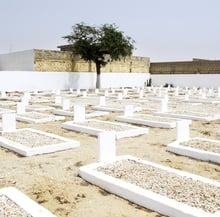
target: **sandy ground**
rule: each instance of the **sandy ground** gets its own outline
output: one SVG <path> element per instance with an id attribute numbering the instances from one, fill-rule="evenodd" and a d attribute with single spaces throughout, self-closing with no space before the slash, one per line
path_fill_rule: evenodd
<path id="1" fill-rule="evenodd" d="M 61 121 L 41 124 L 28 124 L 17 121 L 17 128 L 29 127 L 53 133 L 68 138 L 74 139 L 80 141 L 81 147 L 49 154 L 27 157 L 22 157 L 14 153 L 3 148 L 0 148 L 0 188 L 11 186 L 15 187 L 59 217 L 107 217 L 111 216 L 118 217 L 158 217 L 162 215 L 150 210 L 141 207 L 117 196 L 109 193 L 95 186 L 88 183 L 78 176 L 78 168 L 83 165 L 98 161 L 98 141 L 96 137 L 63 129 L 61 127 Z M 220 181 L 220 165 L 204 162 L 173 154 L 166 151 L 166 145 L 175 140 L 176 129 L 169 129 L 149 128 L 149 134 L 128 138 L 121 139 L 116 142 L 116 147 L 117 155 L 129 154 L 142 159 L 151 161 L 182 170 Z M 220 128 L 220 120 L 209 122 L 193 121 L 190 127 L 190 133 L 191 137 L 197 136 L 220 140 L 216 133 Z M 114 121 L 115 117 L 122 113 L 113 113 L 106 116 L 97 118 L 97 119 Z M 72 120 L 68 118 L 65 120 Z"/>

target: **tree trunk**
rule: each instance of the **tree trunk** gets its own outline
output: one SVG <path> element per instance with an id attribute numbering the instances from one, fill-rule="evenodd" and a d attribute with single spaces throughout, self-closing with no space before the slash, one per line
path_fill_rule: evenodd
<path id="1" fill-rule="evenodd" d="M 99 89 L 101 88 L 101 64 L 100 63 L 96 63 L 96 70 L 97 74 L 96 83 L 96 88 Z"/>

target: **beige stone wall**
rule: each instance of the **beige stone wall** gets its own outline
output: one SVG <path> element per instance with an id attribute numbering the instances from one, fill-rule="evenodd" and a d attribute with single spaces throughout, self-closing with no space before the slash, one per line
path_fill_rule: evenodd
<path id="1" fill-rule="evenodd" d="M 96 72 L 96 68 L 94 63 L 87 62 L 82 60 L 79 56 L 73 56 L 71 52 L 67 51 L 62 51 L 42 50 L 34 50 L 34 71 L 52 71 L 85 72 Z M 106 66 L 102 67 L 101 71 L 104 72 L 139 72 L 144 73 L 149 72 L 150 64 L 150 59 L 147 57 L 133 57 L 128 58 L 124 58 L 118 61 L 109 62 Z"/>
<path id="2" fill-rule="evenodd" d="M 165 62 L 151 63 L 150 68 L 150 73 L 153 74 L 220 74 L 220 61 L 186 61 L 182 62 Z"/>

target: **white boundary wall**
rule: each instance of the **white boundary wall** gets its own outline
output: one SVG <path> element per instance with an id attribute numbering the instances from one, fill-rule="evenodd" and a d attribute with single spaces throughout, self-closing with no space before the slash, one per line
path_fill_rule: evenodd
<path id="1" fill-rule="evenodd" d="M 25 71 L 0 71 L 0 90 L 12 91 L 19 90 L 33 90 L 37 89 L 39 90 L 62 89 L 70 89 L 68 88 L 79 89 L 77 88 L 84 89 L 95 88 L 96 82 L 96 73 L 79 72 L 47 72 Z M 101 88 L 120 87 L 131 87 L 135 86 L 139 87 L 144 86 L 144 84 L 150 77 L 150 73 L 101 73 Z"/>
<path id="2" fill-rule="evenodd" d="M 29 71 L 27 70 L 33 71 L 34 67 L 34 50 L 32 49 L 33 50 L 28 50 L 24 51 L 16 52 L 5 54 L 0 54 L 0 70 L 9 70 L 13 71 L 13 70 L 17 71 L 20 70 L 24 70 Z"/>
<path id="3" fill-rule="evenodd" d="M 216 87 L 220 86 L 220 74 L 183 74 L 176 75 L 174 74 L 164 75 L 160 75 L 156 74 L 158 75 L 151 75 L 152 83 L 152 85 L 158 86 L 166 84 L 172 84 L 175 86 L 186 87 L 184 86 L 191 87 L 195 87 Z"/>

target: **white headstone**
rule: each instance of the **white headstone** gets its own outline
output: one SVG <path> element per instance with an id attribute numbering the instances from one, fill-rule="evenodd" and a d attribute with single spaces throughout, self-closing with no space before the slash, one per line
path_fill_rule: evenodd
<path id="1" fill-rule="evenodd" d="M 80 89 L 77 89 L 76 93 L 77 91 L 77 95 L 80 95 L 81 93 Z"/>
<path id="2" fill-rule="evenodd" d="M 175 96 L 177 96 L 179 95 L 179 87 L 176 87 L 175 90 L 175 94 L 174 92 Z"/>
<path id="3" fill-rule="evenodd" d="M 87 97 L 87 91 L 83 91 L 82 93 L 82 97 L 85 97 L 83 98 Z"/>
<path id="4" fill-rule="evenodd" d="M 3 90 L 1 90 L 1 97 L 6 97 L 6 92 Z"/>
<path id="5" fill-rule="evenodd" d="M 122 100 L 123 96 L 122 98 L 122 93 L 118 93 L 118 100 Z"/>
<path id="6" fill-rule="evenodd" d="M 142 99 L 144 94 L 144 92 L 142 88 L 139 92 L 139 99 Z"/>
<path id="7" fill-rule="evenodd" d="M 124 116 L 132 116 L 133 115 L 134 107 L 133 105 L 125 105 L 124 112 Z"/>
<path id="8" fill-rule="evenodd" d="M 105 96 L 100 96 L 99 101 L 99 105 L 101 106 L 105 106 L 106 105 L 106 101 Z"/>
<path id="9" fill-rule="evenodd" d="M 96 88 L 95 91 L 96 95 L 97 94 L 99 93 L 99 89 Z"/>
<path id="10" fill-rule="evenodd" d="M 24 114 L 26 111 L 26 105 L 24 103 L 20 102 L 21 103 L 17 103 L 17 114 Z"/>
<path id="11" fill-rule="evenodd" d="M 64 99 L 62 103 L 62 106 L 63 110 L 69 110 L 70 108 L 70 100 L 68 99 Z"/>
<path id="12" fill-rule="evenodd" d="M 56 90 L 56 95 L 60 95 L 60 90 Z"/>
<path id="13" fill-rule="evenodd" d="M 62 101 L 61 96 L 55 96 L 55 104 L 61 104 Z"/>
<path id="14" fill-rule="evenodd" d="M 105 97 L 108 97 L 109 93 L 108 95 L 108 90 L 105 90 L 105 94 L 104 92 Z"/>
<path id="15" fill-rule="evenodd" d="M 23 96 L 21 100 L 21 101 L 26 107 L 29 103 L 29 98 L 25 96 Z"/>
<path id="16" fill-rule="evenodd" d="M 115 94 L 115 89 L 112 88 L 111 91 L 112 94 Z"/>
<path id="17" fill-rule="evenodd" d="M 190 138 L 189 135 L 189 121 L 187 120 L 180 120 L 182 121 L 177 121 L 176 126 L 176 140 L 181 141 L 188 140 Z"/>
<path id="18" fill-rule="evenodd" d="M 167 106 L 168 108 L 167 104 L 167 100 L 165 98 L 161 100 L 161 112 L 167 112 Z"/>
<path id="19" fill-rule="evenodd" d="M 15 131 L 16 129 L 16 114 L 14 113 L 4 113 L 6 114 L 2 114 L 2 130 L 5 131 Z"/>
<path id="20" fill-rule="evenodd" d="M 99 161 L 101 162 L 110 160 L 114 159 L 116 155 L 115 138 L 115 132 L 111 131 L 105 131 L 107 132 L 103 132 L 99 133 L 98 137 L 99 147 Z"/>
<path id="21" fill-rule="evenodd" d="M 29 101 L 31 97 L 31 94 L 28 92 L 25 92 L 24 95 L 24 97 L 28 99 Z"/>
<path id="22" fill-rule="evenodd" d="M 84 122 L 85 120 L 85 106 L 83 105 L 74 105 L 74 122 Z"/>
<path id="23" fill-rule="evenodd" d="M 73 88 L 70 88 L 69 90 L 72 94 L 73 92 Z"/>
<path id="24" fill-rule="evenodd" d="M 218 87 L 218 97 L 220 97 L 220 87 Z"/>
<path id="25" fill-rule="evenodd" d="M 185 100 L 189 100 L 189 95 L 186 93 L 184 97 Z"/>

